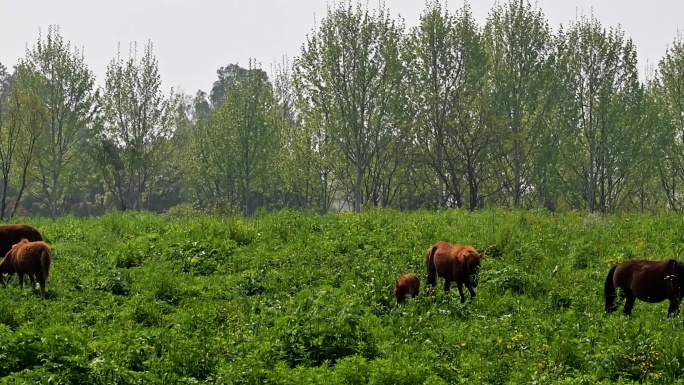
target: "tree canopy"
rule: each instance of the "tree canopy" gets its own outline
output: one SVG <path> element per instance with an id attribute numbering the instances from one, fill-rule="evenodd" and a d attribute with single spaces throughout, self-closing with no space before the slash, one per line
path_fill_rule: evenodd
<path id="1" fill-rule="evenodd" d="M 592 15 L 580 16 L 567 25 L 550 26 L 542 10 L 528 1 L 508 1 L 495 6 L 480 26 L 467 5 L 449 11 L 440 0 L 428 0 L 417 25 L 408 27 L 383 4 L 374 8 L 346 1 L 331 5 L 316 27 L 303 39 L 300 54 L 266 70 L 255 60 L 222 66 L 208 92 L 200 90 L 189 96 L 164 87 L 151 41 L 139 54 L 133 41 L 127 58 L 118 53 L 108 66 L 103 87 L 99 88 L 83 54 L 62 36 L 58 26 L 50 26 L 11 70 L 0 63 L 0 218 L 20 214 L 58 216 L 62 214 L 97 215 L 112 209 L 164 211 L 178 205 L 250 216 L 260 211 L 287 207 L 324 213 L 333 210 L 361 211 L 365 207 L 389 207 L 401 210 L 453 208 L 472 210 L 494 207 L 599 212 L 603 213 L 684 210 L 684 119 L 684 46 L 679 34 L 647 78 L 640 79 L 636 46 L 619 26 L 607 27 Z"/>

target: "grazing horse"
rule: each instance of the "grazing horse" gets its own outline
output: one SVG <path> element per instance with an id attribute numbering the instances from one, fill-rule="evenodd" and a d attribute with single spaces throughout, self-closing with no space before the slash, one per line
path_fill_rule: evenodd
<path id="1" fill-rule="evenodd" d="M 452 245 L 447 242 L 441 241 L 428 249 L 426 258 L 427 272 L 427 284 L 434 287 L 438 276 L 444 278 L 444 291 L 448 292 L 452 281 L 457 283 L 459 292 L 461 297 L 461 303 L 465 303 L 465 297 L 463 291 L 463 284 L 465 284 L 471 296 L 471 301 L 476 295 L 474 288 L 477 288 L 479 272 L 481 265 L 481 256 L 472 246 L 456 245 Z"/>
<path id="2" fill-rule="evenodd" d="M 636 299 L 650 303 L 656 303 L 669 300 L 668 316 L 675 315 L 679 312 L 679 305 L 682 299 L 684 283 L 684 264 L 673 259 L 664 261 L 630 260 L 614 266 L 610 268 L 604 285 L 605 313 L 613 313 L 619 306 L 615 301 L 617 296 L 616 289 L 620 289 L 620 300 L 626 298 L 623 311 L 627 316 L 631 314 Z"/>
<path id="3" fill-rule="evenodd" d="M 34 289 L 36 280 L 40 285 L 40 291 L 42 299 L 45 299 L 45 291 L 46 281 L 48 277 L 52 259 L 50 246 L 46 243 L 42 241 L 30 242 L 24 238 L 19 242 L 11 247 L 0 264 L 0 282 L 5 286 L 4 274 L 11 274 L 16 273 L 19 277 L 19 283 L 20 289 L 23 289 L 24 275 L 28 274 L 29 278 Z"/>
<path id="4" fill-rule="evenodd" d="M 406 296 L 410 295 L 414 297 L 418 296 L 420 283 L 418 277 L 414 274 L 406 274 L 402 276 L 395 281 L 395 291 L 396 303 L 399 304 L 405 302 Z"/>

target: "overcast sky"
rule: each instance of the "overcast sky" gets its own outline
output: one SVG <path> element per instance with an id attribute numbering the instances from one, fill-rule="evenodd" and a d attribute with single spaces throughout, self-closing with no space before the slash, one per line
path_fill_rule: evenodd
<path id="1" fill-rule="evenodd" d="M 285 55 L 291 59 L 298 55 L 307 33 L 311 32 L 315 20 L 325 16 L 326 1 L 322 0 L 122 0 L 114 1 L 80 0 L 0 0 L 0 63 L 11 69 L 25 53 L 26 44 L 34 45 L 41 27 L 45 32 L 50 24 L 59 24 L 62 36 L 74 45 L 84 48 L 86 61 L 95 74 L 98 84 L 102 84 L 107 64 L 116 56 L 118 42 L 122 43 L 122 54 L 127 55 L 129 42 L 137 41 L 140 46 L 150 39 L 153 43 L 165 89 L 179 86 L 186 92 L 193 94 L 199 89 L 210 91 L 218 68 L 234 62 L 246 67 L 249 57 L 257 58 L 269 74 L 272 62 L 280 62 Z M 643 72 L 647 61 L 656 64 L 675 37 L 684 13 L 684 0 L 537 0 L 553 29 L 574 19 L 578 12 L 594 14 L 605 26 L 621 26 L 627 36 L 634 40 L 639 53 L 639 68 Z M 415 25 L 425 6 L 424 0 L 385 0 L 392 15 L 402 15 L 408 27 Z M 470 0 L 475 19 L 482 25 L 495 0 Z M 450 10 L 462 7 L 463 1 L 444 1 Z M 370 0 L 371 7 L 378 3 Z"/>

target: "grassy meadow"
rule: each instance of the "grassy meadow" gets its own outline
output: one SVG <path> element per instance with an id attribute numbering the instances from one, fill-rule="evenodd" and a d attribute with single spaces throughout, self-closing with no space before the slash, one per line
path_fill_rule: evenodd
<path id="1" fill-rule="evenodd" d="M 404 213 L 385 210 L 373 210 L 358 214 L 317 215 L 286 211 L 260 215 L 250 219 L 183 214 L 111 213 L 101 218 L 15 219 L 38 227 L 53 248 L 53 262 L 45 301 L 27 287 L 21 293 L 16 276 L 0 294 L 0 384 L 452 384 L 519 384 L 676 383 L 684 374 L 683 318 L 666 318 L 667 302 L 656 304 L 636 303 L 632 318 L 603 314 L 603 284 L 610 264 L 632 258 L 666 259 L 682 257 L 684 218 L 674 215 L 593 216 L 581 213 L 556 214 L 499 210 L 470 213 L 462 211 Z M 425 293 L 425 250 L 438 240 L 471 244 L 485 255 L 475 302 L 461 305 L 456 287 L 445 296 L 440 277 L 435 293 Z M 421 277 L 421 295 L 401 306 L 394 305 L 393 285 L 396 278 L 411 271 Z"/>

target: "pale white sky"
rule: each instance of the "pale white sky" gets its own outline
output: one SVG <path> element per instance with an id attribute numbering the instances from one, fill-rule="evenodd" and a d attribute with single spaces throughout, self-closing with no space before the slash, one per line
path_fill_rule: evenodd
<path id="1" fill-rule="evenodd" d="M 107 64 L 116 56 L 117 43 L 121 41 L 123 54 L 127 57 L 129 42 L 137 40 L 139 47 L 151 38 L 160 67 L 164 89 L 179 87 L 190 95 L 201 89 L 208 92 L 216 78 L 216 69 L 231 63 L 247 66 L 248 58 L 255 57 L 270 75 L 270 65 L 287 55 L 290 60 L 299 54 L 301 45 L 313 27 L 315 18 L 319 20 L 326 14 L 326 0 L 192 0 L 122 0 L 114 1 L 80 0 L 0 0 L 0 63 L 11 69 L 25 53 L 25 44 L 34 45 L 41 27 L 45 32 L 50 24 L 58 24 L 63 37 L 74 45 L 85 48 L 85 59 L 97 78 L 97 83 L 102 85 Z M 553 29 L 574 19 L 578 11 L 587 14 L 591 12 L 607 27 L 621 25 L 626 35 L 634 40 L 639 53 L 639 67 L 642 73 L 647 61 L 654 64 L 661 58 L 666 48 L 675 38 L 684 9 L 684 0 L 537 0 Z M 425 6 L 424 0 L 385 0 L 392 15 L 401 14 L 408 27 L 415 25 Z M 482 25 L 495 0 L 470 0 L 475 19 Z M 463 0 L 445 1 L 449 9 L 461 8 Z M 373 7 L 377 0 L 368 0 Z"/>

